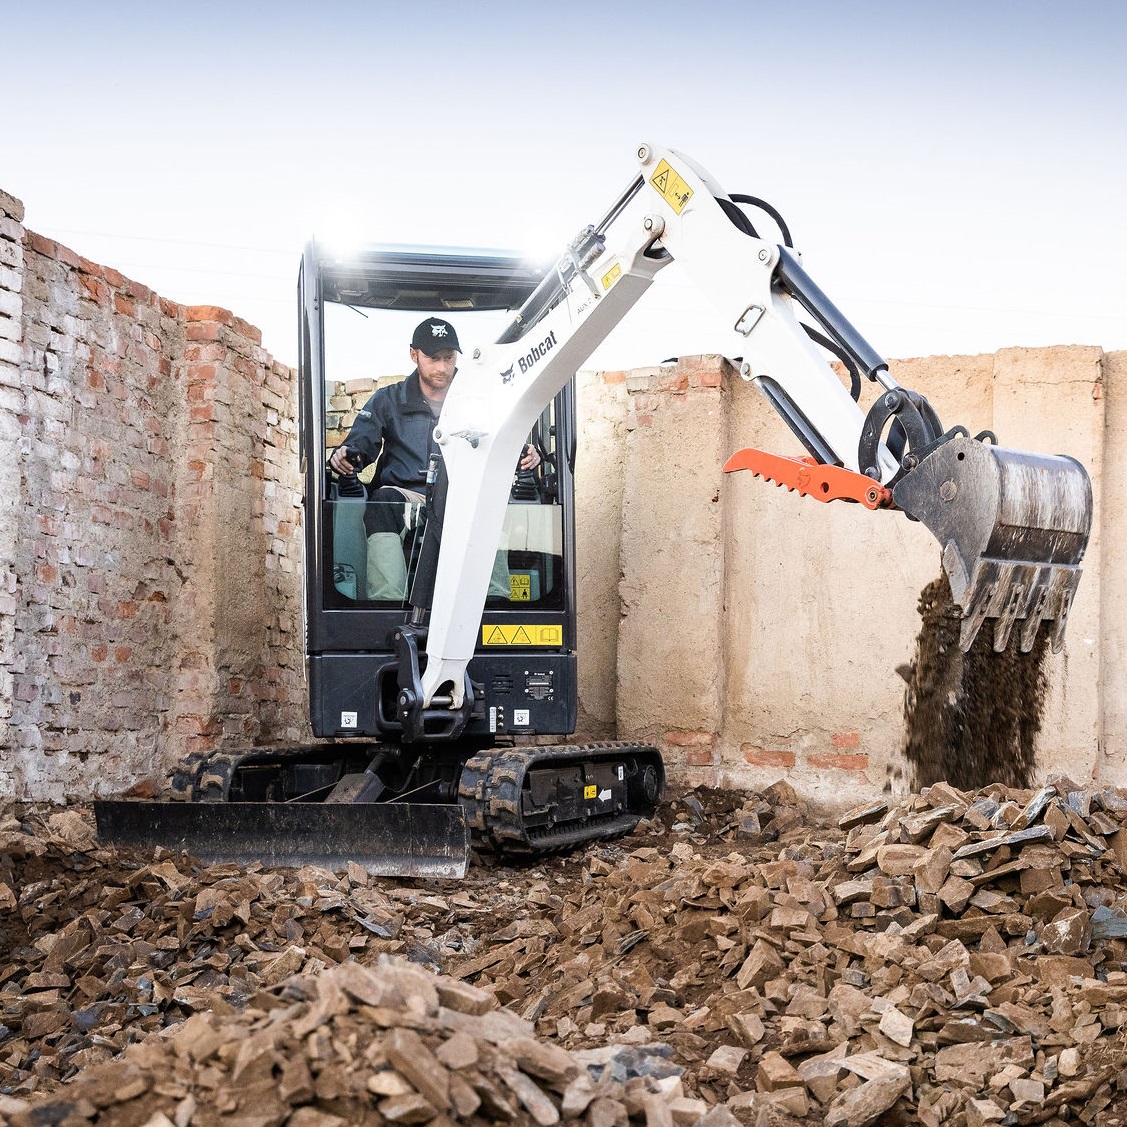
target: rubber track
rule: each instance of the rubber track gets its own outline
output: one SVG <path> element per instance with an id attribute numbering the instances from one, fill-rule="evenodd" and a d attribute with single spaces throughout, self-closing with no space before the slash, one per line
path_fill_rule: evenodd
<path id="1" fill-rule="evenodd" d="M 569 849 L 588 842 L 609 839 L 627 834 L 645 817 L 652 813 L 657 803 L 648 803 L 644 809 L 603 815 L 545 829 L 525 827 L 521 813 L 521 797 L 526 771 L 542 762 L 616 759 L 638 755 L 655 761 L 661 773 L 658 799 L 665 786 L 659 751 L 653 745 L 608 742 L 577 745 L 557 745 L 504 750 L 494 749 L 475 755 L 464 764 L 460 780 L 459 795 L 476 846 L 493 852 L 528 855 Z"/>
<path id="2" fill-rule="evenodd" d="M 476 847 L 497 853 L 524 856 L 559 852 L 594 841 L 613 839 L 631 832 L 642 818 L 652 814 L 657 802 L 647 803 L 643 809 L 599 815 L 577 822 L 536 829 L 525 827 L 521 813 L 521 797 L 526 771 L 542 762 L 611 760 L 638 755 L 655 763 L 659 771 L 659 797 L 664 788 L 664 772 L 659 751 L 652 745 L 621 742 L 603 742 L 506 749 L 490 749 L 475 755 L 464 763 L 459 782 L 459 798 Z M 289 746 L 230 752 L 198 752 L 186 759 L 173 775 L 169 797 L 172 801 L 227 802 L 233 774 L 240 764 L 257 759 L 302 760 L 313 748 Z"/>
<path id="3" fill-rule="evenodd" d="M 232 752 L 197 752 L 189 756 L 175 771 L 170 786 L 169 799 L 175 801 L 220 802 L 228 800 L 231 783 L 236 769 L 242 764 L 260 761 L 301 762 L 325 751 L 324 746 L 285 745 L 240 750 Z"/>

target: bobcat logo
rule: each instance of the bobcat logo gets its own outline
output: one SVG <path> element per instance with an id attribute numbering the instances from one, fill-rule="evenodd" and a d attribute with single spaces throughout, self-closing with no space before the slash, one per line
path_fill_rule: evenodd
<path id="1" fill-rule="evenodd" d="M 510 368 L 502 372 L 501 376 L 503 384 L 507 384 L 511 383 L 514 377 L 514 367 L 510 367 Z"/>
<path id="2" fill-rule="evenodd" d="M 436 324 L 431 326 L 432 337 L 433 336 L 437 338 L 444 338 L 447 334 L 447 326 L 444 324 Z"/>

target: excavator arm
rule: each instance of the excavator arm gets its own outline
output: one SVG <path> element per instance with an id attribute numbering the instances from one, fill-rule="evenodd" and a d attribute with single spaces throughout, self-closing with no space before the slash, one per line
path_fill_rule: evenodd
<path id="1" fill-rule="evenodd" d="M 465 709 L 466 667 L 473 654 L 514 464 L 536 415 L 648 290 L 659 270 L 677 261 L 731 327 L 716 342 L 715 351 L 735 358 L 741 376 L 758 385 L 807 450 L 798 459 L 740 451 L 725 468 L 744 468 L 822 499 L 861 500 L 868 508 L 897 507 L 937 536 L 955 600 L 963 608 L 962 646 L 968 649 L 986 617 L 996 619 L 994 647 L 1005 649 L 1013 625 L 1021 621 L 1020 645 L 1029 650 L 1042 619 L 1053 624 L 1053 648 L 1059 650 L 1092 520 L 1091 486 L 1085 470 L 1073 459 L 1004 449 L 985 433 L 973 439 L 962 426 L 945 431 L 924 397 L 897 384 L 884 361 L 808 276 L 793 248 L 760 237 L 742 206 L 751 197 L 729 196 L 704 170 L 674 151 L 643 145 L 636 150 L 640 172 L 600 222 L 583 230 L 494 344 L 466 357 L 446 399 L 436 431 L 448 479 L 442 533 L 433 581 L 412 621 L 424 624 L 426 663 L 402 699 L 404 714 L 433 706 Z M 859 403 L 862 380 L 879 385 L 876 400 L 866 411 Z M 830 363 L 839 359 L 853 377 L 848 387 Z"/>

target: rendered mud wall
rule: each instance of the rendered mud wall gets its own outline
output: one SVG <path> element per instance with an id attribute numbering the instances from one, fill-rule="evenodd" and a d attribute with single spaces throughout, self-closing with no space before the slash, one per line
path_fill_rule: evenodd
<path id="1" fill-rule="evenodd" d="M 21 203 L 0 193 L 0 795 L 60 798 L 155 785 L 191 752 L 307 738 L 301 623 L 301 541 L 293 373 L 263 352 L 258 331 L 222 309 L 182 307 L 25 229 Z M 722 475 L 727 456 L 744 445 L 795 454 L 795 441 L 765 401 L 718 356 L 658 368 L 579 375 L 580 736 L 654 739 L 664 750 L 672 775 L 686 781 L 757 787 L 783 777 L 813 801 L 849 804 L 904 785 L 902 667 L 914 656 L 919 593 L 939 574 L 939 549 L 928 533 L 899 515 L 817 503 L 742 474 Z M 894 362 L 893 375 L 929 397 L 946 423 L 994 429 L 1006 445 L 1073 454 L 1088 466 L 1096 483 L 1097 521 L 1063 653 L 1048 658 L 1048 695 L 1038 745 L 1038 771 L 1127 783 L 1127 548 L 1118 532 L 1127 516 L 1115 490 L 1102 491 L 1127 457 L 1127 354 L 1068 347 Z M 370 386 L 341 385 L 333 402 L 343 421 Z"/>
<path id="2" fill-rule="evenodd" d="M 585 376 L 580 409 L 595 411 L 601 444 L 594 458 L 579 460 L 580 511 L 590 492 L 599 493 L 605 465 L 622 465 L 621 550 L 614 561 L 589 541 L 611 532 L 612 514 L 599 529 L 584 523 L 580 544 L 585 623 L 617 621 L 617 691 L 613 719 L 620 735 L 651 738 L 662 746 L 674 776 L 729 785 L 762 785 L 782 776 L 810 799 L 832 805 L 907 787 L 903 714 L 906 666 L 912 661 L 919 625 L 919 593 L 940 574 L 939 547 L 926 530 L 894 512 L 871 513 L 851 504 L 824 505 L 740 472 L 725 476 L 720 469 L 729 454 L 745 446 L 795 454 L 795 441 L 760 394 L 719 357 L 685 357 L 672 368 Z M 1037 756 L 1038 777 L 1055 772 L 1127 783 L 1123 747 L 1123 555 L 1113 528 L 1124 519 L 1122 501 L 1101 495 L 1105 452 L 1121 459 L 1123 418 L 1106 407 L 1127 370 L 1127 354 L 1073 347 L 891 362 L 898 381 L 928 395 L 946 425 L 995 430 L 1004 445 L 1071 454 L 1087 466 L 1096 485 L 1096 522 L 1063 651 L 1046 659 L 1048 685 Z M 603 700 L 585 692 L 584 703 L 605 710 Z M 616 423 L 607 418 L 611 403 L 617 403 Z"/>

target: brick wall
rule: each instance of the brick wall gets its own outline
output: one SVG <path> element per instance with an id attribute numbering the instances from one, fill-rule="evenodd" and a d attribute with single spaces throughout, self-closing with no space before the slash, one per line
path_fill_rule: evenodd
<path id="1" fill-rule="evenodd" d="M 263 352 L 259 332 L 223 310 L 183 307 L 24 228 L 19 203 L 0 194 L 0 550 L 0 793 L 46 797 L 114 792 L 145 778 L 161 778 L 185 753 L 200 748 L 302 738 L 305 733 L 300 636 L 299 491 L 291 373 Z"/>
<path id="2" fill-rule="evenodd" d="M 18 594 L 17 549 L 21 513 L 20 459 L 23 442 L 24 397 L 21 388 L 23 260 L 23 205 L 0 190 L 0 749 L 11 749 L 15 651 L 15 628 Z M 9 751 L 0 752 L 0 794 L 11 793 L 14 783 Z"/>

